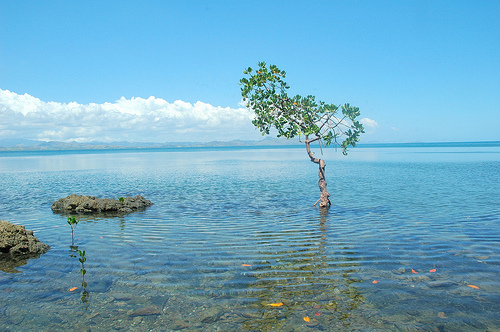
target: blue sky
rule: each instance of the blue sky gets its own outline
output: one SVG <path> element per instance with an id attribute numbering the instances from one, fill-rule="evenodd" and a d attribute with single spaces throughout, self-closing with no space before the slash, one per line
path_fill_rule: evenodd
<path id="1" fill-rule="evenodd" d="M 292 94 L 315 95 L 318 100 L 338 104 L 347 102 L 360 108 L 367 132 L 361 142 L 471 141 L 500 140 L 500 1 L 126 1 L 21 1 L 0 1 L 0 138 L 21 138 L 72 141 L 201 141 L 263 138 L 251 124 L 251 113 L 241 107 L 239 80 L 244 69 L 262 60 L 286 70 Z"/>

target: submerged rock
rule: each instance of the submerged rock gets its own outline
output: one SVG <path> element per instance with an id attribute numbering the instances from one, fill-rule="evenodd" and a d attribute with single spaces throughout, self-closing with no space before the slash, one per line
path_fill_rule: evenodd
<path id="1" fill-rule="evenodd" d="M 223 313 L 221 309 L 217 307 L 211 307 L 207 309 L 206 309 L 200 313 L 200 321 L 204 323 L 212 323 L 217 321 L 221 317 Z"/>
<path id="2" fill-rule="evenodd" d="M 94 196 L 86 196 L 73 194 L 65 198 L 62 198 L 52 204 L 51 208 L 53 212 L 62 213 L 76 213 L 80 214 L 97 213 L 112 213 L 120 215 L 127 214 L 135 211 L 142 210 L 153 204 L 152 202 L 139 195 L 134 197 L 127 197 L 116 199 L 98 198 Z"/>
<path id="3" fill-rule="evenodd" d="M 36 258 L 45 253 L 50 249 L 50 246 L 41 242 L 33 235 L 33 231 L 28 230 L 23 226 L 19 225 L 15 225 L 7 221 L 0 220 L 0 270 L 7 272 L 16 272 L 15 267 L 25 265 L 29 259 Z"/>
<path id="4" fill-rule="evenodd" d="M 160 315 L 161 313 L 161 309 L 158 307 L 154 305 L 150 305 L 150 306 L 145 307 L 134 310 L 128 314 L 133 317 L 141 316 Z"/>

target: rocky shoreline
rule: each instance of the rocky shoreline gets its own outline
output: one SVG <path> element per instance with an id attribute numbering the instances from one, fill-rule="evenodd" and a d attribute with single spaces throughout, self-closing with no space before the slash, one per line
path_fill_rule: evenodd
<path id="1" fill-rule="evenodd" d="M 50 246 L 41 242 L 34 236 L 33 231 L 26 230 L 25 226 L 15 225 L 7 221 L 0 220 L 0 270 L 6 272 L 16 272 L 15 267 L 21 266 L 27 263 L 28 259 L 37 258 L 49 250 Z"/>

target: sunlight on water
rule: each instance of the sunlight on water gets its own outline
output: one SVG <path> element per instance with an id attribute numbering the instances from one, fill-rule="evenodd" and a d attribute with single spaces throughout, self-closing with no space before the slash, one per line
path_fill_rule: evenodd
<path id="1" fill-rule="evenodd" d="M 348 158 L 333 150 L 326 151 L 328 188 L 334 205 L 327 213 L 311 206 L 318 199 L 317 170 L 302 149 L 200 149 L 193 151 L 58 153 L 0 153 L 0 219 L 23 225 L 52 248 L 49 252 L 8 272 L 0 272 L 0 318 L 2 331 L 124 330 L 139 331 L 272 331 L 346 330 L 351 331 L 492 331 L 500 330 L 500 258 L 500 187 L 497 179 L 500 172 L 500 149 L 496 147 L 354 148 Z M 146 210 L 119 217 L 77 216 L 79 223 L 74 231 L 75 246 L 86 252 L 86 287 L 82 287 L 81 264 L 71 242 L 71 230 L 64 215 L 53 214 L 50 207 L 53 202 L 72 193 L 112 198 L 141 195 L 155 203 Z"/>

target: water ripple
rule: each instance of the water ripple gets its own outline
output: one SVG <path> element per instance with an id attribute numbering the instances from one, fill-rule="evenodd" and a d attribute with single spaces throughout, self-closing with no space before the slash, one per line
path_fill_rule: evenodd
<path id="1" fill-rule="evenodd" d="M 57 317 L 45 324 L 53 330 L 74 329 L 79 323 L 71 318 L 81 307 L 101 327 L 110 329 L 134 322 L 133 312 L 146 303 L 160 306 L 163 313 L 140 321 L 172 328 L 170 317 L 178 315 L 196 330 L 220 325 L 225 330 L 271 330 L 270 326 L 285 330 L 303 326 L 303 316 L 312 316 L 322 329 L 383 330 L 429 330 L 446 323 L 450 330 L 479 332 L 498 325 L 500 257 L 500 190 L 496 179 L 499 168 L 498 162 L 459 162 L 343 161 L 336 159 L 329 163 L 329 187 L 334 205 L 326 214 L 311 206 L 318 198 L 317 169 L 300 154 L 283 150 L 280 156 L 286 160 L 264 160 L 255 154 L 202 154 L 198 156 L 179 154 L 84 155 L 72 160 L 71 156 L 33 157 L 28 160 L 2 160 L 0 203 L 0 218 L 24 225 L 52 247 L 48 253 L 17 268 L 21 274 L 0 273 L 0 286 L 4 300 L 0 310 L 14 330 L 30 330 L 49 317 Z M 79 216 L 74 245 L 87 252 L 86 272 L 90 303 L 82 301 L 80 264 L 71 245 L 71 231 L 64 216 L 50 212 L 52 202 L 71 193 L 115 197 L 140 194 L 156 203 L 145 211 L 120 217 Z M 197 325 L 202 318 L 194 313 L 216 308 L 226 313 L 207 325 Z M 79 287 L 78 294 L 67 291 L 73 287 Z M 27 316 L 26 302 L 33 304 Z M 284 305 L 272 308 L 271 303 Z"/>

